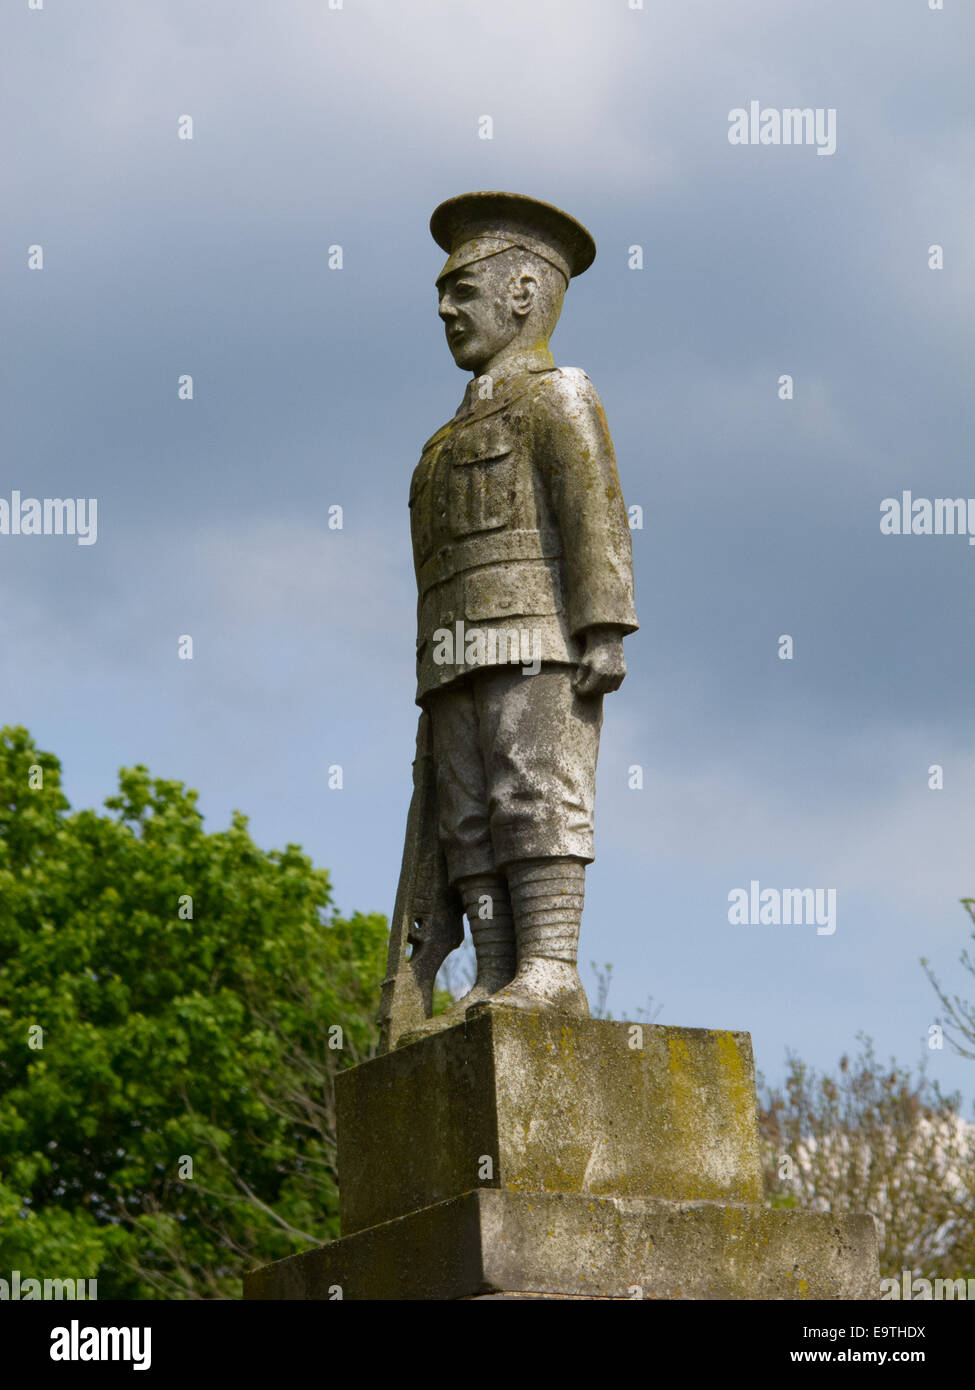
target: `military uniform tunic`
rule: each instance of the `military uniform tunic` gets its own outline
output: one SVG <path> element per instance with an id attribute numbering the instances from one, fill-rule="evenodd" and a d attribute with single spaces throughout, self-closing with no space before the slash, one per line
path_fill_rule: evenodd
<path id="1" fill-rule="evenodd" d="M 525 355 L 492 380 L 490 394 L 480 400 L 486 377 L 471 382 L 458 413 L 425 444 L 410 487 L 411 528 L 418 591 L 417 700 L 431 715 L 441 834 L 451 879 L 490 871 L 514 860 L 564 854 L 592 860 L 592 812 L 603 697 L 577 697 L 570 687 L 589 627 L 613 626 L 622 634 L 636 630 L 630 534 L 609 433 L 599 397 L 581 369 L 553 367 L 547 350 Z M 522 674 L 527 645 L 504 640 L 512 632 L 530 634 L 529 650 L 541 656 L 539 675 Z M 471 630 L 499 639 L 472 643 Z"/>

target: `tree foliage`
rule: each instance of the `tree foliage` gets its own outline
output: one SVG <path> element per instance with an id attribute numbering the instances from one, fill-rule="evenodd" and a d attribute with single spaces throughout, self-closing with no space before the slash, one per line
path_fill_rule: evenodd
<path id="1" fill-rule="evenodd" d="M 841 1058 L 838 1077 L 817 1073 L 791 1055 L 784 1090 L 761 1087 L 759 1118 L 766 1189 L 774 1206 L 801 1206 L 836 1213 L 865 1212 L 876 1218 L 880 1238 L 882 1275 L 898 1277 L 905 1267 L 931 1277 L 975 1277 L 975 1128 L 961 1121 L 958 1096 L 946 1096 L 922 1073 L 916 1078 L 893 1062 L 885 1066 L 879 1062 L 868 1039 L 862 1039 L 857 1059 Z"/>
<path id="2" fill-rule="evenodd" d="M 242 1271 L 338 1234 L 333 1080 L 337 1070 L 370 1056 L 378 1040 L 374 1021 L 388 938 L 383 917 L 357 914 L 346 921 L 331 915 L 329 879 L 296 845 L 268 853 L 256 846 L 240 813 L 225 832 L 207 833 L 193 793 L 177 782 L 153 779 L 143 766 L 123 770 L 104 812 L 71 811 L 61 789 L 58 760 L 36 749 L 26 729 L 0 730 L 0 1267 L 36 1277 L 97 1278 L 99 1298 L 237 1297 Z"/>

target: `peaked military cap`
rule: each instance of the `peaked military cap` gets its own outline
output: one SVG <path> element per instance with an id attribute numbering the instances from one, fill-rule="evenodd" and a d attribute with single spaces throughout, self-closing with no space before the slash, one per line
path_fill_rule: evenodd
<path id="1" fill-rule="evenodd" d="M 503 192 L 482 191 L 455 196 L 440 204 L 431 216 L 430 229 L 437 244 L 448 253 L 448 258 L 437 278 L 437 282 L 462 267 L 509 249 L 523 249 L 538 255 L 559 269 L 566 279 L 584 272 L 593 262 L 596 252 L 595 242 L 590 234 L 579 222 L 557 207 L 524 195 Z"/>

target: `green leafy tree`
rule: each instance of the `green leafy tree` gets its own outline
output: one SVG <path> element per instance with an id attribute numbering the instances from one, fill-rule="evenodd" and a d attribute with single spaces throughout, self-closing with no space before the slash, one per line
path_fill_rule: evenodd
<path id="1" fill-rule="evenodd" d="M 236 1297 L 243 1271 L 338 1234 L 333 1089 L 335 1072 L 372 1055 L 378 1038 L 374 1021 L 388 938 L 383 917 L 331 915 L 329 879 L 295 845 L 267 853 L 255 845 L 240 813 L 225 832 L 206 833 L 194 794 L 177 782 L 152 779 L 144 766 L 123 770 L 105 812 L 71 811 L 61 789 L 59 761 L 36 749 L 26 729 L 0 729 L 0 1268 L 40 1278 L 97 1278 L 99 1298 Z"/>

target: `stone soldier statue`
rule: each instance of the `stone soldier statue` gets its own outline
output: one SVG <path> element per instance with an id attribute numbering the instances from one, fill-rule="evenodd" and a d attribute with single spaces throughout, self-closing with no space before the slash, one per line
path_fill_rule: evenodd
<path id="1" fill-rule="evenodd" d="M 487 999 L 498 1005 L 587 1016 L 589 1008 L 576 965 L 586 864 L 592 861 L 595 776 L 604 694 L 618 689 L 626 673 L 622 637 L 636 630 L 630 533 L 608 428 L 598 395 L 583 370 L 556 367 L 548 346 L 569 280 L 592 264 L 596 246 L 586 229 L 558 208 L 521 195 L 480 191 L 447 200 L 431 216 L 431 234 L 449 256 L 437 279 L 440 315 L 455 364 L 473 375 L 457 413 L 424 446 L 408 495 L 418 592 L 417 701 L 422 710 L 414 795 L 384 991 L 384 1047 L 463 1020 L 467 1008 Z M 461 909 L 468 917 L 478 966 L 474 988 L 445 1014 L 429 1019 L 434 970 L 462 936 Z M 413 1003 L 397 1012 L 393 999 L 412 969 Z"/>

